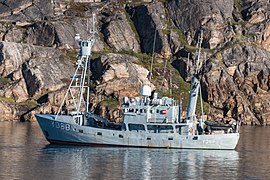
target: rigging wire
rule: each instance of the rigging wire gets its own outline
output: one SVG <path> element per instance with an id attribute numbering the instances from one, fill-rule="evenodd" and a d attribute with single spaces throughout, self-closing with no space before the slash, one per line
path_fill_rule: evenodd
<path id="1" fill-rule="evenodd" d="M 153 63 L 155 55 L 156 40 L 157 33 L 157 29 L 155 29 L 154 39 L 152 52 L 152 56 L 150 70 L 149 80 L 151 81 L 152 77 L 153 69 Z"/>
<path id="2" fill-rule="evenodd" d="M 161 87 L 161 94 L 163 91 L 163 89 L 165 81 L 165 73 L 166 75 L 167 64 L 168 60 L 166 59 L 163 71 L 163 75 Z"/>

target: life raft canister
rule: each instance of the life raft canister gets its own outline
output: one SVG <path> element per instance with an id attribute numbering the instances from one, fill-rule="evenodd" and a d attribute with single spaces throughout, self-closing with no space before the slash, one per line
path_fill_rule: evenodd
<path id="1" fill-rule="evenodd" d="M 161 114 L 167 114 L 167 110 L 161 110 Z"/>

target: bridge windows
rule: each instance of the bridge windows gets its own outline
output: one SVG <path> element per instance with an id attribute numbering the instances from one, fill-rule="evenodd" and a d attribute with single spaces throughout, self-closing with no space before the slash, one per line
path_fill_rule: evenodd
<path id="1" fill-rule="evenodd" d="M 151 133 L 171 133 L 175 132 L 173 130 L 173 126 L 169 125 L 147 125 L 148 132 Z"/>
<path id="2" fill-rule="evenodd" d="M 141 131 L 145 131 L 145 128 L 143 124 L 128 124 L 129 131 L 137 131 L 137 132 Z"/>

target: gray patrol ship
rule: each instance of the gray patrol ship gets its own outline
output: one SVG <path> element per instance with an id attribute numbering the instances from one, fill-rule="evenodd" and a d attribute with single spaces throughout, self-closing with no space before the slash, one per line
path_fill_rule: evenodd
<path id="1" fill-rule="evenodd" d="M 239 139 L 239 135 L 238 124 L 227 124 L 219 125 L 209 122 L 204 122 L 203 118 L 197 119 L 195 112 L 198 96 L 201 91 L 200 83 L 198 79 L 198 72 L 196 70 L 192 79 L 189 97 L 189 101 L 186 118 L 181 119 L 182 110 L 181 103 L 178 105 L 174 99 L 166 97 L 159 98 L 156 92 L 152 95 L 151 87 L 147 85 L 142 86 L 140 92 L 140 97 L 133 98 L 125 97 L 122 106 L 123 110 L 122 123 L 118 124 L 112 123 L 96 114 L 89 112 L 90 88 L 90 60 L 92 47 L 95 41 L 95 36 L 97 31 L 95 28 L 95 15 L 93 15 L 93 25 L 90 33 L 92 34 L 90 38 L 86 40 L 81 39 L 77 34 L 75 40 L 79 42 L 80 50 L 77 63 L 77 67 L 61 106 L 56 114 L 35 114 L 36 118 L 45 137 L 51 143 L 61 144 L 82 145 L 123 146 L 166 148 L 210 149 L 235 149 Z M 73 111 L 67 109 L 66 105 L 73 106 Z M 199 61 L 200 49 L 199 47 L 198 59 Z"/>

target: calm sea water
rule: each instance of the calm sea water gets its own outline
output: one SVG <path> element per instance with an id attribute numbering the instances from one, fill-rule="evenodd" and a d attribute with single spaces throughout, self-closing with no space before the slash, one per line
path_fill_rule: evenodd
<path id="1" fill-rule="evenodd" d="M 240 140 L 236 150 L 232 151 L 198 150 L 158 149 L 137 148 L 87 147 L 61 146 L 49 145 L 42 135 L 37 123 L 0 122 L 0 179 L 27 179 L 25 180 L 33 179 L 37 180 L 46 179 L 52 180 L 69 179 L 151 179 L 205 179 L 209 180 L 230 179 L 245 179 L 249 180 L 266 179 L 270 179 L 270 127 L 242 127 Z"/>

